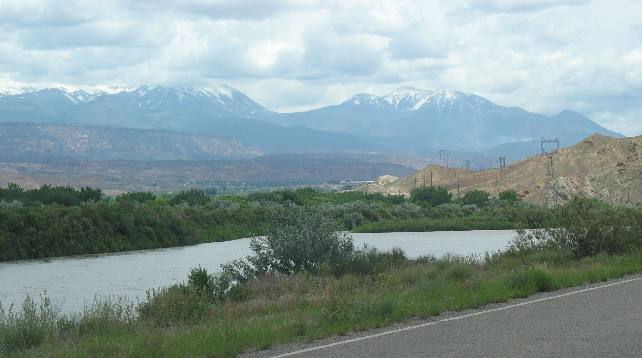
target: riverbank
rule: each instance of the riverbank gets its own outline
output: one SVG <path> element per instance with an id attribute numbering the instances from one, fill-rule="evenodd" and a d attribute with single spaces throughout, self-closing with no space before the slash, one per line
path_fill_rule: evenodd
<path id="1" fill-rule="evenodd" d="M 364 224 L 352 230 L 355 233 L 414 232 L 453 231 L 488 230 L 505 230 L 528 229 L 528 224 L 521 222 L 513 222 L 509 221 L 504 218 L 482 217 L 465 217 L 461 218 L 446 218 L 438 219 L 422 218 L 398 220 L 386 220 Z"/>
<path id="2" fill-rule="evenodd" d="M 553 210 L 529 206 L 519 202 L 490 201 L 483 206 L 469 205 L 457 202 L 433 206 L 428 202 L 414 202 L 402 197 L 356 193 L 322 192 L 306 189 L 301 190 L 231 196 L 211 197 L 197 191 L 191 191 L 171 197 L 156 197 L 150 193 L 130 193 L 120 197 L 89 202 L 64 201 L 64 205 L 49 198 L 46 204 L 32 201 L 0 201 L 0 262 L 30 259 L 98 254 L 195 245 L 203 243 L 227 241 L 262 233 L 273 217 L 302 208 L 314 210 L 317 216 L 333 220 L 341 230 L 357 232 L 382 232 L 534 228 L 552 224 L 556 217 Z M 65 189 L 67 194 L 75 192 L 71 189 Z"/>
<path id="3" fill-rule="evenodd" d="M 169 306 L 143 318 L 136 315 L 136 307 L 120 302 L 97 303 L 74 318 L 64 318 L 65 326 L 48 327 L 54 314 L 34 307 L 32 316 L 12 321 L 4 318 L 0 327 L 0 339 L 6 354 L 14 356 L 233 356 L 246 350 L 261 349 L 298 340 L 305 341 L 383 326 L 417 317 L 423 318 L 433 316 L 445 311 L 457 311 L 551 290 L 605 280 L 642 271 L 642 254 L 599 256 L 575 259 L 553 250 L 525 255 L 497 255 L 480 262 L 454 258 L 438 260 L 421 259 L 398 262 L 375 274 L 349 274 L 338 277 L 301 274 L 289 277 L 268 276 L 249 283 L 238 299 L 219 304 L 207 304 L 205 310 L 195 309 L 201 306 L 193 302 L 194 313 L 183 322 L 176 311 L 168 311 Z M 41 335 L 30 340 L 41 346 L 28 350 L 12 349 L 8 342 L 19 333 Z"/>
<path id="4" fill-rule="evenodd" d="M 5 306 L 22 303 L 27 294 L 37 298 L 45 289 L 55 305 L 59 305 L 62 312 L 68 313 L 82 310 L 85 302 L 93 302 L 94 296 L 107 297 L 115 294 L 136 301 L 145 298 L 145 291 L 174 284 L 185 280 L 192 267 L 201 266 L 211 272 L 220 271 L 220 266 L 232 260 L 243 258 L 252 253 L 249 238 L 238 240 L 201 244 L 192 246 L 75 257 L 0 263 L 0 275 L 3 279 L 0 288 L 0 301 Z M 364 245 L 384 251 L 399 247 L 411 258 L 429 255 L 441 257 L 447 254 L 466 256 L 470 255 L 483 256 L 485 252 L 496 252 L 504 249 L 516 236 L 515 231 L 468 231 L 462 232 L 381 233 L 351 234 L 356 248 Z"/>

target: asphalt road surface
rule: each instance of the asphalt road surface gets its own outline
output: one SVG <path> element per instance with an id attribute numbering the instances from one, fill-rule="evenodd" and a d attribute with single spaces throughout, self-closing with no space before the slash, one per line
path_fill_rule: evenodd
<path id="1" fill-rule="evenodd" d="M 539 295 L 529 298 L 459 313 L 442 315 L 427 321 L 419 321 L 345 337 L 336 337 L 315 343 L 291 345 L 247 355 L 259 357 L 635 357 L 642 358 L 642 276 L 636 275 L 619 280 Z"/>

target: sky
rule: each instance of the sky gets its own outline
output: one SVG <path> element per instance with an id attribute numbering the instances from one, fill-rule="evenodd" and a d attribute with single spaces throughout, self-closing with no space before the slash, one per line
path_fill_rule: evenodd
<path id="1" fill-rule="evenodd" d="M 443 1 L 309 0 L 116 0 L 112 1 L 0 0 L 0 79 L 39 84 L 57 82 L 81 87 L 116 86 L 135 87 L 142 84 L 208 87 L 224 84 L 237 88 L 267 108 L 278 111 L 299 111 L 339 103 L 358 93 L 385 94 L 403 85 L 435 90 L 446 88 L 479 94 L 501 105 L 517 106 L 545 114 L 554 114 L 565 109 L 578 111 L 608 128 L 627 135 L 642 135 L 642 0 L 454 0 Z"/>

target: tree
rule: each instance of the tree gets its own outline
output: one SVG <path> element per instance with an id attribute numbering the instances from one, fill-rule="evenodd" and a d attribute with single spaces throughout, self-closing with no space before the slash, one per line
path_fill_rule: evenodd
<path id="1" fill-rule="evenodd" d="M 149 192 L 128 192 L 120 195 L 116 198 L 117 201 L 132 202 L 143 203 L 148 201 L 152 201 L 156 199 L 156 197 L 153 193 Z"/>
<path id="2" fill-rule="evenodd" d="M 470 205 L 476 205 L 480 207 L 484 206 L 489 202 L 490 194 L 487 192 L 480 190 L 471 190 L 473 191 L 466 192 L 462 198 L 463 204 Z"/>
<path id="3" fill-rule="evenodd" d="M 520 199 L 517 193 L 513 190 L 507 190 L 502 192 L 498 195 L 499 200 L 505 201 L 510 203 L 514 203 L 520 200 Z"/>
<path id="4" fill-rule="evenodd" d="M 185 203 L 190 206 L 201 206 L 206 205 L 209 201 L 209 196 L 202 190 L 195 189 L 191 189 L 186 191 L 182 191 L 175 195 L 169 202 L 170 205 L 175 206 L 180 204 Z"/>
<path id="5" fill-rule="evenodd" d="M 422 187 L 416 188 L 411 191 L 411 201 L 418 203 L 427 203 L 432 206 L 436 206 L 447 203 L 451 202 L 452 198 L 452 194 L 448 192 L 447 188 L 441 187 L 427 186 L 429 187 Z"/>
<path id="6" fill-rule="evenodd" d="M 267 226 L 265 236 L 253 238 L 249 244 L 255 255 L 246 258 L 258 273 L 272 272 L 286 274 L 290 274 L 300 271 L 317 272 L 323 264 L 335 265 L 352 257 L 354 250 L 354 244 L 350 235 L 340 230 L 335 221 L 316 212 L 306 209 L 293 209 L 289 212 L 276 213 Z"/>

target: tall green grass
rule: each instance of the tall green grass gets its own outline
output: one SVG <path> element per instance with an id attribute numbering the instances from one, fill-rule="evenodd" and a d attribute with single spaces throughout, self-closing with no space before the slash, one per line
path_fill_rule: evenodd
<path id="1" fill-rule="evenodd" d="M 401 261 L 385 258 L 392 263 L 383 270 L 370 270 L 365 274 L 357 272 L 339 275 L 313 275 L 303 272 L 290 276 L 267 275 L 248 281 L 241 296 L 219 303 L 208 300 L 191 288 L 189 283 L 170 287 L 152 294 L 149 299 L 132 310 L 117 302 L 106 303 L 72 317 L 61 316 L 46 300 L 42 310 L 34 303 L 28 303 L 22 313 L 3 314 L 0 326 L 0 352 L 8 356 L 206 356 L 228 357 L 247 350 L 260 349 L 287 342 L 312 339 L 383 326 L 415 317 L 430 317 L 445 311 L 457 311 L 528 295 L 621 276 L 642 271 L 642 254 L 601 255 L 579 259 L 553 251 L 518 256 L 506 255 L 490 256 L 481 261 L 468 258 L 447 257 L 437 260 L 429 258 Z"/>

